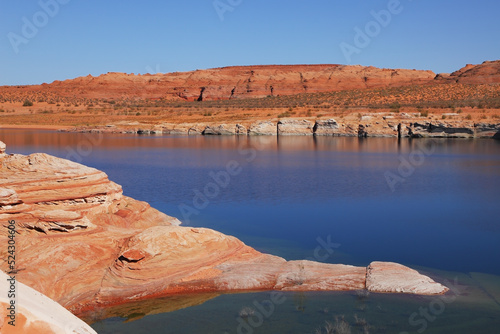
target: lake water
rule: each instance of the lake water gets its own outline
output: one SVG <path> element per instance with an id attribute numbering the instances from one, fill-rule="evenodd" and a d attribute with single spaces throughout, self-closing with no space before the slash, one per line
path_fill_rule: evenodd
<path id="1" fill-rule="evenodd" d="M 408 265 L 455 287 L 447 298 L 373 294 L 362 296 L 352 293 L 287 293 L 280 304 L 273 304 L 270 313 L 263 316 L 237 320 L 239 312 L 245 305 L 257 309 L 271 298 L 269 291 L 261 293 L 178 297 L 132 304 L 111 310 L 99 310 L 88 318 L 99 333 L 313 333 L 327 321 L 350 324 L 352 333 L 397 333 L 401 332 L 452 333 L 500 333 L 500 142 L 493 140 L 432 140 L 287 137 L 235 137 L 103 135 L 3 129 L 0 133 L 9 153 L 45 152 L 104 170 L 112 180 L 123 186 L 125 195 L 148 202 L 154 207 L 183 221 L 184 225 L 208 227 L 237 237 L 258 250 L 291 259 L 312 258 L 322 241 L 330 240 L 337 245 L 333 254 L 320 258 L 325 262 L 366 266 L 373 261 L 392 261 Z M 236 167 L 238 173 L 229 179 L 213 179 L 226 169 Z"/>

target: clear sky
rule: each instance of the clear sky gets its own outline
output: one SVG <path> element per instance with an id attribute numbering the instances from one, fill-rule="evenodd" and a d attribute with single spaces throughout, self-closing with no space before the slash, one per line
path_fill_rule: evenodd
<path id="1" fill-rule="evenodd" d="M 454 71 L 469 63 L 480 63 L 486 60 L 500 59 L 500 0 L 311 0 L 274 1 L 270 0 L 148 0 L 142 1 L 120 0 L 69 0 L 13 1 L 1 0 L 0 5 L 0 85 L 35 84 L 60 80 L 91 74 L 95 76 L 108 72 L 147 73 L 184 71 L 234 65 L 275 64 L 357 64 L 391 68 L 430 69 L 437 73 Z M 373 12 L 379 13 L 377 21 Z"/>

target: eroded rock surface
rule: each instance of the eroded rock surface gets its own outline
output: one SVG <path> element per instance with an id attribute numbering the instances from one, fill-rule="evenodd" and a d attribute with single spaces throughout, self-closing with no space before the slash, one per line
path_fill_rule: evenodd
<path id="1" fill-rule="evenodd" d="M 478 65 L 468 64 L 464 67 L 459 70 L 447 75 L 446 74 L 438 76 L 436 79 L 446 81 L 451 81 L 459 83 L 468 84 L 500 83 L 500 60 L 496 60 L 494 61 L 486 61 Z"/>
<path id="2" fill-rule="evenodd" d="M 138 75 L 121 73 L 108 73 L 95 77 L 91 75 L 63 81 L 55 81 L 49 84 L 26 86 L 16 86 L 6 92 L 28 93 L 36 91 L 56 93 L 61 96 L 78 96 L 90 98 L 121 98 L 125 96 L 131 98 L 198 101 L 219 100 L 298 94 L 302 93 L 325 92 L 352 89 L 363 89 L 379 87 L 394 87 L 434 82 L 435 74 L 431 71 L 399 69 L 383 69 L 372 67 L 324 64 L 326 65 L 275 65 L 237 66 L 182 72 Z"/>
<path id="3" fill-rule="evenodd" d="M 396 263 L 384 262 L 373 262 L 367 267 L 366 284 L 366 289 L 372 292 L 387 293 L 415 293 L 423 295 L 432 295 L 445 293 L 450 289 L 440 284 L 435 282 L 430 278 L 419 273 L 415 270 L 409 268 Z"/>
<path id="4" fill-rule="evenodd" d="M 287 119 L 285 120 L 280 120 L 277 125 L 278 127 L 277 132 L 278 130 L 278 135 L 313 135 L 313 124 L 306 120 L 301 120 Z"/>
<path id="5" fill-rule="evenodd" d="M 270 121 L 260 121 L 262 122 L 257 122 L 251 125 L 248 134 L 251 135 L 277 135 L 277 125 L 274 123 Z"/>

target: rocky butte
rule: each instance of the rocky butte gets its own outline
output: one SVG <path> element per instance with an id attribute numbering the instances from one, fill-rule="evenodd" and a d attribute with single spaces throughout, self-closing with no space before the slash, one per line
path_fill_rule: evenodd
<path id="1" fill-rule="evenodd" d="M 446 293 L 448 288 L 409 268 L 394 263 L 372 262 L 368 268 L 339 264 L 328 264 L 309 261 L 288 261 L 279 257 L 259 252 L 235 238 L 207 228 L 182 227 L 177 219 L 161 213 L 147 204 L 122 195 L 122 187 L 109 180 L 104 172 L 45 154 L 22 155 L 5 153 L 5 146 L 0 144 L 0 243 L 7 245 L 8 221 L 16 221 L 16 276 L 18 281 L 47 296 L 77 315 L 90 310 L 168 295 L 255 291 L 259 290 L 306 291 L 366 290 L 384 293 L 388 292 L 433 295 Z M 7 248 L 1 247 L 0 255 L 3 259 L 7 259 Z M 4 260 L 0 266 L 1 271 L 10 272 Z M 5 329 L 6 319 L 3 313 L 3 325 Z"/>

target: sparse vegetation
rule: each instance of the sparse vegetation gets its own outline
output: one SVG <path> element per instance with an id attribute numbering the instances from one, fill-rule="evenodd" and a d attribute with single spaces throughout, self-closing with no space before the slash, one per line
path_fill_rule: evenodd
<path id="1" fill-rule="evenodd" d="M 289 112 L 283 112 L 285 113 L 281 113 L 276 117 L 280 118 L 283 118 L 290 117 L 292 114 Z"/>
<path id="2" fill-rule="evenodd" d="M 403 111 L 408 114 L 420 113 L 421 117 L 432 118 L 440 117 L 449 110 L 465 115 L 460 117 L 469 120 L 484 119 L 497 120 L 500 107 L 500 84 L 444 84 L 415 86 L 300 94 L 288 96 L 283 95 L 260 98 L 237 98 L 228 100 L 200 101 L 170 100 L 166 98 L 153 99 L 145 98 L 109 96 L 105 98 L 88 98 L 64 91 L 57 93 L 52 90 L 16 89 L 0 89 L 0 113 L 3 122 L 15 124 L 33 124 L 82 125 L 88 123 L 92 126 L 116 120 L 120 121 L 137 115 L 137 122 L 153 124 L 163 122 L 204 122 L 210 117 L 209 121 L 221 121 L 229 123 L 241 121 L 250 122 L 257 119 L 277 117 L 282 118 L 297 116 L 311 118 L 333 117 L 350 122 L 366 114 L 390 112 L 394 114 Z M 34 107 L 32 101 L 37 101 Z M 29 107 L 24 110 L 21 106 Z"/>
<path id="3" fill-rule="evenodd" d="M 328 321 L 325 322 L 324 326 L 317 329 L 315 333 L 318 334 L 324 334 L 322 333 L 331 334 L 351 334 L 351 327 L 349 323 L 345 320 L 344 316 L 339 316 L 341 317 L 335 317 L 335 322 L 334 324 Z"/>

